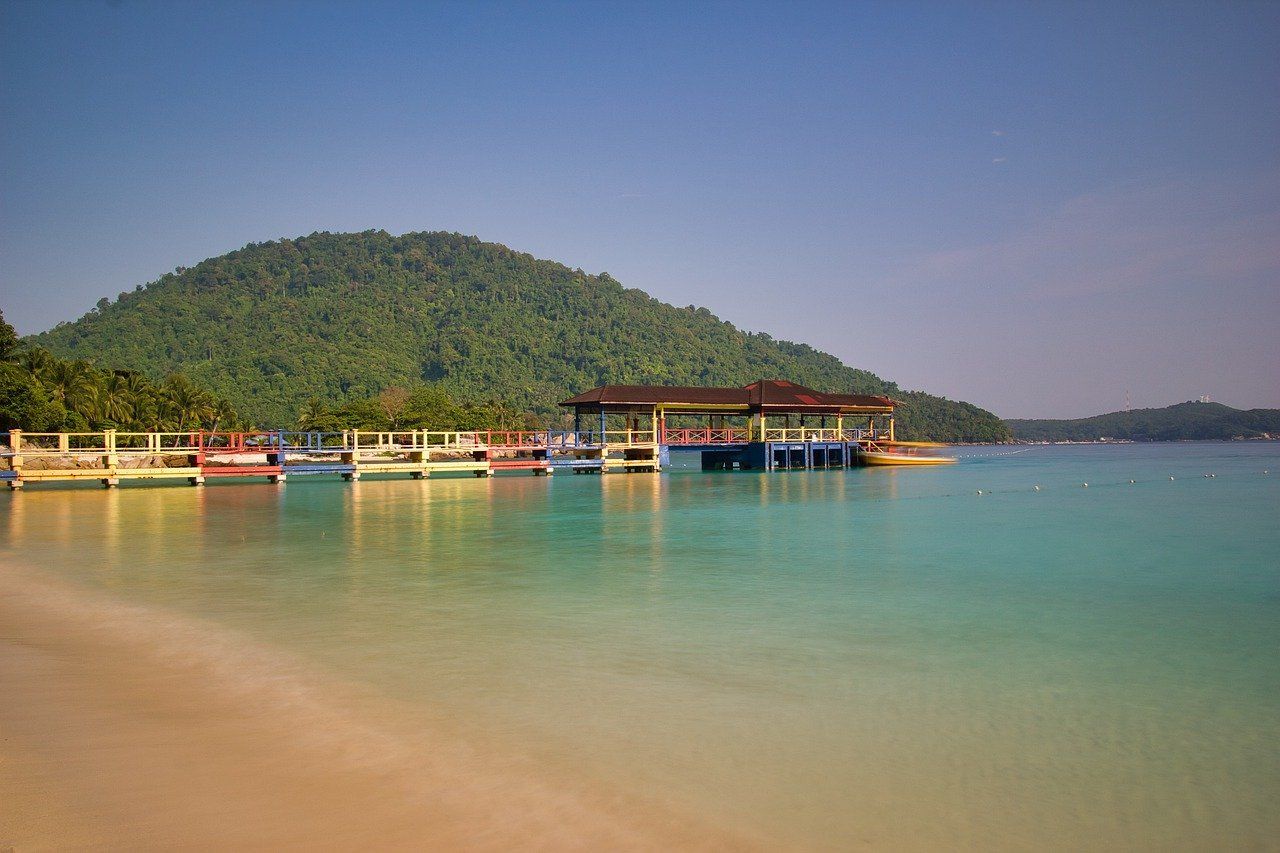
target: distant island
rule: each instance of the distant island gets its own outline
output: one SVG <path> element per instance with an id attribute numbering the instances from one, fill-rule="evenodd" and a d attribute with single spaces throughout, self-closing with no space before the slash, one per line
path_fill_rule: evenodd
<path id="1" fill-rule="evenodd" d="M 91 364 L 98 372 L 135 371 L 158 383 L 177 373 L 232 406 L 242 422 L 273 427 L 322 422 L 385 429 L 390 422 L 378 400 L 385 392 L 430 402 L 429 408 L 463 412 L 465 421 L 517 423 L 536 428 L 563 418 L 556 402 L 582 390 L 604 384 L 743 386 L 758 379 L 778 377 L 824 391 L 888 395 L 899 401 L 898 436 L 956 442 L 1009 441 L 1009 428 L 992 413 L 971 404 L 906 389 L 809 346 L 740 330 L 703 307 L 675 307 L 621 284 L 606 273 L 592 274 L 464 235 L 443 232 L 367 233 L 325 233 L 250 245 L 106 299 L 77 320 L 24 339 L 24 346 L 44 348 L 58 360 Z"/>
<path id="2" fill-rule="evenodd" d="M 1158 441 L 1255 439 L 1280 439 L 1280 409 L 1260 409 L 1240 410 L 1219 403 L 1190 401 L 1163 408 L 1153 408 L 1114 412 L 1081 419 L 1006 419 L 1016 440 L 1032 442 L 1133 441 L 1137 442 Z"/>

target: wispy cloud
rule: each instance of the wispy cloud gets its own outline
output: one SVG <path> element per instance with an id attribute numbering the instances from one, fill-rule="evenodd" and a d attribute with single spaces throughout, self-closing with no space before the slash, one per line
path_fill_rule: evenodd
<path id="1" fill-rule="evenodd" d="M 992 159 L 992 164 L 998 164 L 1006 162 L 1007 158 L 1005 157 L 996 157 Z"/>
<path id="2" fill-rule="evenodd" d="M 998 137 L 1004 136 L 1006 131 L 998 129 L 994 129 L 991 131 L 991 135 Z"/>
<path id="3" fill-rule="evenodd" d="M 1122 188 L 1074 197 L 1049 214 L 1001 240 L 923 255 L 909 262 L 894 278 L 897 283 L 917 286 L 980 283 L 984 293 L 999 292 L 1007 298 L 1049 299 L 1151 288 L 1174 287 L 1177 283 L 1196 282 L 1201 289 L 1266 274 L 1280 275 L 1280 176 L 1270 175 L 1245 185 L 1191 181 L 1154 186 Z"/>

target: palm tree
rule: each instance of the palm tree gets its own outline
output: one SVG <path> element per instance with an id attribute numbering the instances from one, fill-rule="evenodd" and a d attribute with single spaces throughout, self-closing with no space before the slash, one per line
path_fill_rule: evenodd
<path id="1" fill-rule="evenodd" d="M 153 389 L 148 386 L 144 391 L 133 396 L 132 415 L 129 426 L 132 431 L 145 431 L 160 430 L 161 410 L 158 399 Z"/>
<path id="2" fill-rule="evenodd" d="M 132 417 L 134 410 L 134 396 L 130 389 L 128 379 L 120 374 L 113 374 L 96 387 L 97 415 L 103 420 L 118 424 L 125 423 Z"/>
<path id="3" fill-rule="evenodd" d="M 173 421 L 176 431 L 181 432 L 197 429 L 204 423 L 212 419 L 214 407 L 213 400 L 207 393 L 193 385 L 184 375 L 175 374 L 166 379 L 162 389 L 164 407 Z"/>
<path id="4" fill-rule="evenodd" d="M 94 372 L 87 362 L 53 360 L 40 378 L 53 397 L 61 402 L 68 408 L 76 411 L 88 418 L 94 415 L 96 379 Z"/>
<path id="5" fill-rule="evenodd" d="M 32 347 L 24 350 L 20 353 L 18 360 L 20 365 L 29 373 L 38 379 L 43 379 L 56 361 L 48 351 L 38 347 Z"/>
<path id="6" fill-rule="evenodd" d="M 220 427 L 229 427 L 234 425 L 237 419 L 236 413 L 234 409 L 228 401 L 224 399 L 219 399 L 212 405 L 211 414 L 213 421 L 211 428 L 212 431 L 217 432 Z"/>
<path id="7" fill-rule="evenodd" d="M 315 429 L 317 424 L 328 415 L 328 409 L 324 402 L 318 397 L 310 397 L 299 412 L 298 421 L 299 429 L 306 431 Z"/>

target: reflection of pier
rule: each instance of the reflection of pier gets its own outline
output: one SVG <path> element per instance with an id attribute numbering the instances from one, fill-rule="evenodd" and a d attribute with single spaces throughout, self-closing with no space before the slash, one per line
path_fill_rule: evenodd
<path id="1" fill-rule="evenodd" d="M 679 388 L 656 386 L 602 386 L 561 403 L 575 412 L 573 430 L 359 431 L 332 433 L 291 431 L 142 433 L 114 431 L 83 433 L 28 433 L 12 430 L 0 450 L 0 475 L 14 490 L 28 483 L 55 481 L 97 481 L 109 487 L 126 480 L 183 480 L 199 486 L 210 478 L 263 477 L 278 483 L 292 476 L 335 474 L 352 481 L 364 474 L 404 474 L 419 479 L 442 473 L 486 477 L 502 471 L 597 473 L 658 471 L 672 448 L 701 452 L 704 469 L 819 469 L 857 465 L 860 449 L 893 438 L 892 401 L 885 397 L 827 394 L 780 381 L 763 381 L 741 388 Z"/>

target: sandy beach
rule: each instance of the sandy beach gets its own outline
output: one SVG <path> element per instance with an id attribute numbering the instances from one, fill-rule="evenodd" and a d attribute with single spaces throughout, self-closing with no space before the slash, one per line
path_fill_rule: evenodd
<path id="1" fill-rule="evenodd" d="M 746 840 L 722 835 L 660 807 L 574 786 L 513 755 L 497 755 L 354 685 L 331 683 L 298 661 L 216 627 L 111 599 L 20 567 L 0 565 L 0 791 L 0 849 L 319 848 L 612 849 L 743 848 Z"/>

